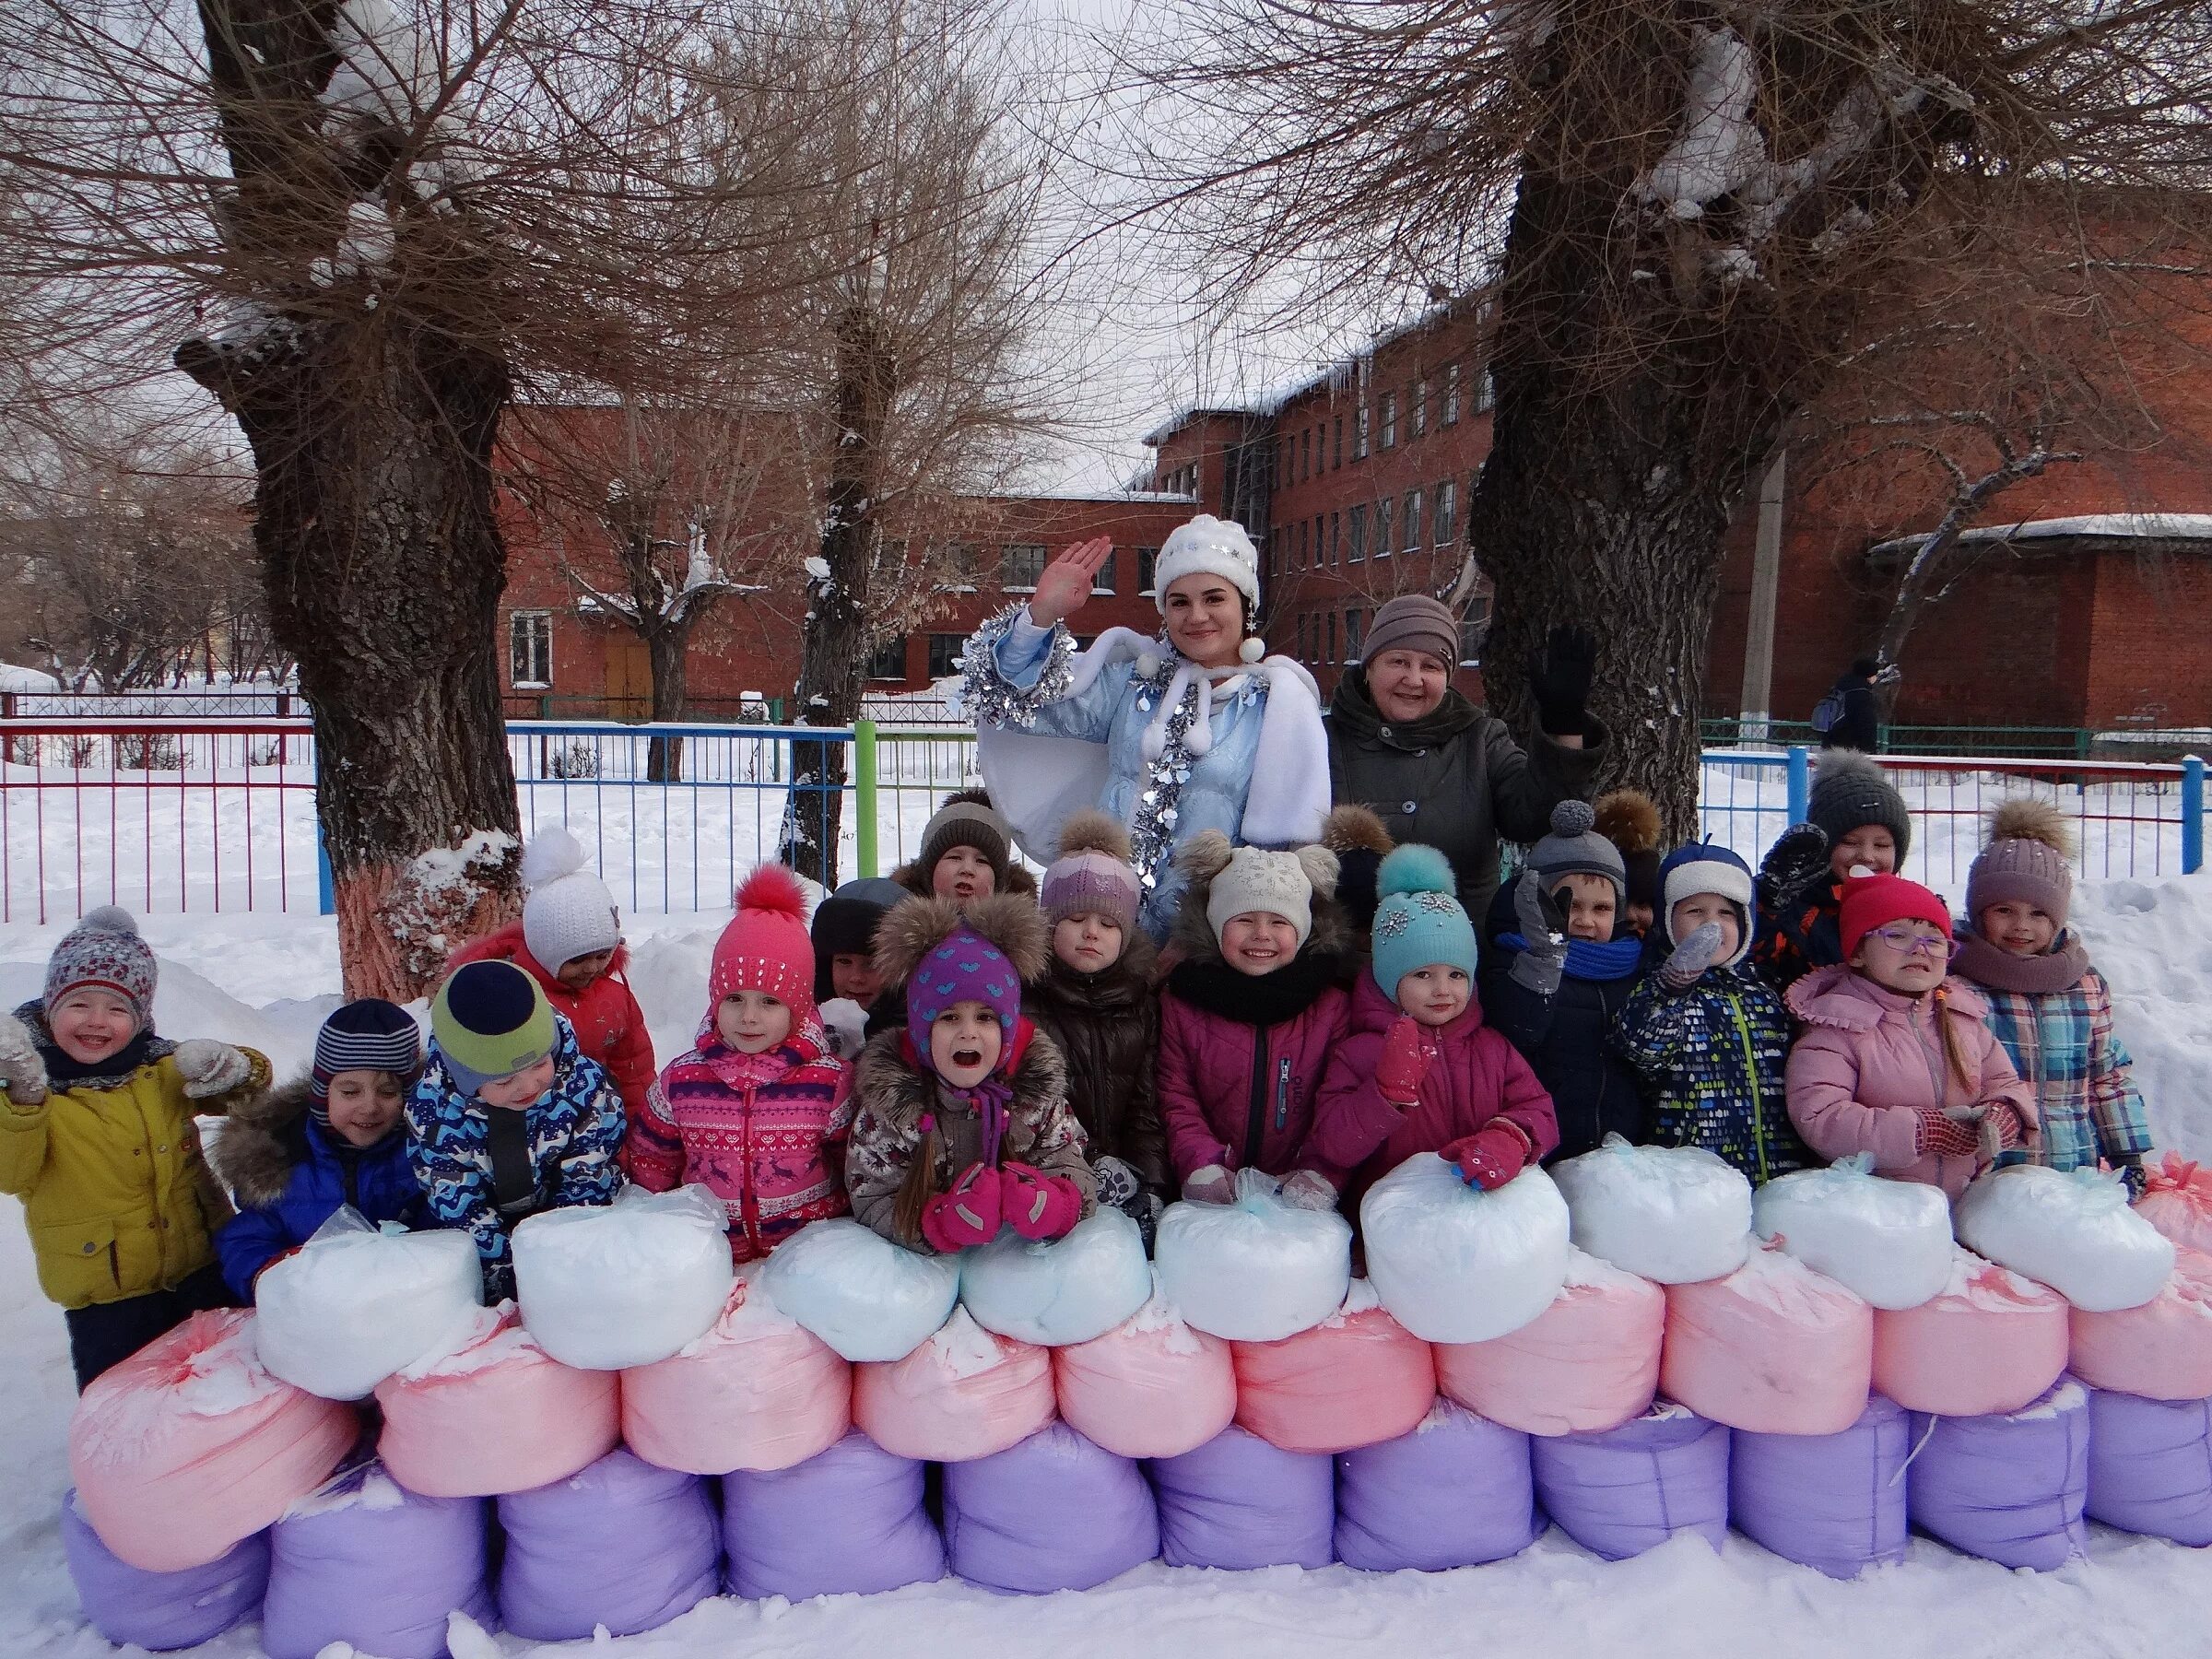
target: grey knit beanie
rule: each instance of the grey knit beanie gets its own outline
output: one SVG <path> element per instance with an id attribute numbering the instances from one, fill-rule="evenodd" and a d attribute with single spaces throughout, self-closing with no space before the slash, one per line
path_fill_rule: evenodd
<path id="1" fill-rule="evenodd" d="M 1911 842 L 1911 817 L 1905 803 L 1878 763 L 1854 749 L 1830 749 L 1818 763 L 1807 808 L 1808 820 L 1825 831 L 1831 846 L 1857 829 L 1870 825 L 1887 828 L 1895 839 L 1897 865 L 1901 868 Z"/>
<path id="2" fill-rule="evenodd" d="M 2001 802 L 1992 814 L 1991 839 L 1969 869 L 1966 897 L 1967 917 L 1979 930 L 1983 911 L 1999 902 L 2020 901 L 2043 910 L 2062 929 L 2067 922 L 2072 882 L 2068 860 L 2072 841 L 2063 814 L 2048 803 L 2028 797 Z"/>
<path id="3" fill-rule="evenodd" d="M 1625 904 L 1626 871 L 1622 855 L 1612 842 L 1595 832 L 1595 811 L 1589 802 L 1573 799 L 1559 802 L 1551 811 L 1549 833 L 1535 843 L 1529 862 L 1547 889 L 1561 877 L 1574 873 L 1603 877 L 1614 886 L 1618 904 Z"/>
<path id="4" fill-rule="evenodd" d="M 949 798 L 925 824 L 916 865 L 925 885 L 939 860 L 956 845 L 972 848 L 989 863 L 1000 886 L 1006 881 L 1010 865 L 1011 833 L 1006 818 L 983 800 L 976 799 L 977 792 L 961 792 Z"/>
<path id="5" fill-rule="evenodd" d="M 1460 629 L 1453 612 L 1440 601 L 1423 594 L 1404 594 L 1387 602 L 1375 612 L 1362 652 L 1363 661 L 1373 662 L 1387 652 L 1399 649 L 1421 652 L 1437 657 L 1449 672 L 1459 659 Z"/>

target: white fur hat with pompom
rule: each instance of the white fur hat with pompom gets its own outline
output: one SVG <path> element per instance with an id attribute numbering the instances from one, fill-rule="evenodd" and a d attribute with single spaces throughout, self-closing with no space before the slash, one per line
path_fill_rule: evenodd
<path id="1" fill-rule="evenodd" d="M 564 964 L 578 958 L 615 949 L 622 942 L 618 916 L 611 891 L 598 876 L 586 868 L 586 851 L 566 829 L 555 827 L 535 836 L 524 852 L 520 875 L 526 892 L 522 923 L 525 947 L 547 972 L 557 974 Z"/>
<path id="2" fill-rule="evenodd" d="M 1154 595 L 1159 611 L 1165 615 L 1169 589 L 1177 580 L 1194 574 L 1216 574 L 1232 583 L 1255 610 L 1259 601 L 1259 559 L 1257 548 L 1241 524 L 1201 513 L 1171 531 L 1156 559 Z"/>

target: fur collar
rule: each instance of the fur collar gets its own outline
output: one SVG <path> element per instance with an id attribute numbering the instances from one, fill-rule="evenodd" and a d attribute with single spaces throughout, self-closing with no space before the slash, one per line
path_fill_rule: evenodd
<path id="1" fill-rule="evenodd" d="M 886 1127 L 905 1137 L 919 1138 L 921 1116 L 942 1109 L 935 1075 L 905 1063 L 900 1047 L 907 1035 L 902 1028 L 883 1031 L 867 1042 L 858 1063 L 854 1088 L 855 1104 Z M 1015 1070 L 1009 1116 L 1048 1109 L 1065 1100 L 1068 1068 L 1061 1051 L 1042 1030 L 1036 1030 Z"/>
<path id="2" fill-rule="evenodd" d="M 305 1078 L 264 1091 L 232 1110 L 210 1153 L 210 1163 L 218 1178 L 235 1194 L 241 1208 L 264 1207 L 281 1200 L 292 1171 L 307 1156 L 305 1135 L 310 1088 Z"/>

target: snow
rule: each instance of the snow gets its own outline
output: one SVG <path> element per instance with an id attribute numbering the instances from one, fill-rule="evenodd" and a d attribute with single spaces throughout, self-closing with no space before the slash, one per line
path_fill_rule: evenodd
<path id="1" fill-rule="evenodd" d="M 1680 135 L 1652 169 L 1642 188 L 1645 199 L 1658 201 L 1678 220 L 1702 218 L 1706 206 L 1752 182 L 1766 167 L 1765 147 L 1750 113 L 1758 88 L 1758 72 L 1750 46 L 1731 29 L 1700 28 L 1687 98 L 1686 124 Z"/>
<path id="2" fill-rule="evenodd" d="M 35 669 L 0 662 L 0 692 L 14 693 L 53 693 L 63 690 L 62 682 L 54 676 Z"/>
<path id="3" fill-rule="evenodd" d="M 2079 538 L 2212 540 L 2212 513 L 2137 513 L 2115 512 L 2053 517 L 1970 528 L 1959 533 L 1958 541 L 1973 543 Z M 1879 544 L 1867 551 L 1869 560 L 1905 554 L 1917 549 L 1927 537 L 1915 535 Z"/>
<path id="4" fill-rule="evenodd" d="M 826 559 L 818 555 L 806 558 L 804 562 L 804 569 L 810 581 L 819 583 L 828 582 L 830 579 L 830 567 Z"/>

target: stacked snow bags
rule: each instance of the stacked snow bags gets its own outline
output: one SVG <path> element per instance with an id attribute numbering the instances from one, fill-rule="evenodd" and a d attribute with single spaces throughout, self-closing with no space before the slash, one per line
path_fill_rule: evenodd
<path id="1" fill-rule="evenodd" d="M 724 1207 L 706 1186 L 690 1185 L 660 1194 L 626 1185 L 611 1206 L 569 1207 L 539 1212 L 515 1227 L 512 1241 L 514 1274 L 523 1323 L 547 1355 L 577 1369 L 615 1371 L 667 1359 L 704 1334 L 717 1322 L 728 1300 L 734 1277 Z"/>
<path id="2" fill-rule="evenodd" d="M 730 1592 L 747 1598 L 779 1596 L 794 1601 L 824 1594 L 877 1593 L 942 1577 L 946 1564 L 943 1545 L 924 1506 L 926 1465 L 886 1452 L 856 1429 L 821 1453 L 787 1468 L 770 1471 L 736 1470 L 723 1481 L 723 1532 Z"/>
<path id="3" fill-rule="evenodd" d="M 1538 1435 L 1602 1431 L 1642 1415 L 1653 1404 L 1660 1368 L 1667 1301 L 1660 1287 L 1577 1249 L 1572 1249 L 1564 1284 L 1548 1308 L 1529 1324 L 1509 1335 L 1483 1342 L 1435 1345 L 1438 1384 L 1441 1394 L 1498 1424 Z"/>
<path id="4" fill-rule="evenodd" d="M 1167 1207 L 1159 1224 L 1154 1249 L 1160 1291 L 1192 1327 L 1228 1339 L 1249 1342 L 1277 1341 L 1295 1335 L 1331 1316 L 1343 1304 L 1350 1284 L 1351 1226 L 1336 1212 L 1303 1209 L 1281 1200 L 1276 1181 L 1253 1169 L 1237 1171 L 1233 1205 L 1177 1203 Z"/>
<path id="5" fill-rule="evenodd" d="M 352 1407 L 316 1397 L 271 1375 L 257 1357 L 251 1311 L 200 1312 L 91 1383 L 81 1395 L 69 1430 L 69 1460 L 79 1508 L 108 1549 L 125 1563 L 149 1572 L 171 1573 L 208 1566 L 273 1524 L 293 1503 L 323 1484 L 354 1444 L 359 1427 Z"/>
<path id="6" fill-rule="evenodd" d="M 1437 1394 L 1432 1350 L 1383 1310 L 1367 1280 L 1353 1280 L 1343 1306 L 1328 1319 L 1296 1335 L 1269 1343 L 1236 1342 L 1231 1345 L 1236 1381 L 1235 1422 L 1284 1451 L 1331 1454 L 1397 1438 L 1413 1430 L 1429 1414 Z"/>
<path id="7" fill-rule="evenodd" d="M 2177 1247 L 2175 1269 L 2157 1296 L 2137 1307 L 2102 1312 L 2076 1308 L 2070 1312 L 2070 1371 L 2077 1379 L 2097 1388 L 2169 1401 L 2199 1400 L 2212 1395 L 2212 1258 L 2186 1247 Z"/>
<path id="8" fill-rule="evenodd" d="M 863 1363 L 853 1372 L 852 1412 L 854 1424 L 887 1451 L 921 1461 L 955 1463 L 1006 1451 L 1043 1428 L 1056 1415 L 1050 1351 L 983 1331 L 964 1308 L 958 1308 L 941 1330 L 899 1361 Z"/>
<path id="9" fill-rule="evenodd" d="M 482 1273 L 473 1239 L 460 1230 L 381 1232 L 351 1206 L 342 1206 L 298 1252 L 275 1261 L 255 1281 L 255 1337 L 258 1355 L 272 1374 L 320 1396 L 338 1400 L 362 1400 L 390 1375 L 451 1340 L 452 1334 L 482 1301 Z"/>
<path id="10" fill-rule="evenodd" d="M 1343 1453 L 1338 1459 L 1335 1553 L 1347 1565 L 1371 1571 L 1440 1571 L 1506 1559 L 1528 1547 L 1545 1527 L 1535 1504 L 1528 1438 L 1440 1398 L 1421 1424 L 1406 1435 Z"/>
<path id="11" fill-rule="evenodd" d="M 1661 1400 L 1644 1417 L 1604 1432 L 1534 1438 L 1529 1441 L 1537 1498 L 1545 1512 L 1572 1540 L 1608 1561 L 1628 1559 L 1656 1547 L 1678 1533 L 1703 1536 L 1717 1551 L 1728 1526 L 1730 1430 L 1673 1402 Z"/>
<path id="12" fill-rule="evenodd" d="M 453 1351 L 417 1362 L 379 1385 L 376 1396 L 385 1417 L 378 1450 L 388 1471 L 407 1490 L 433 1497 L 484 1497 L 532 1489 L 575 1475 L 614 1449 L 620 1440 L 618 1380 L 614 1372 L 574 1369 L 553 1359 L 520 1324 L 512 1302 L 481 1310 Z"/>
<path id="13" fill-rule="evenodd" d="M 481 1499 L 429 1499 L 404 1489 L 371 1458 L 345 1469 L 279 1520 L 269 1535 L 270 1570 L 261 1642 L 269 1659 L 312 1659 L 335 1642 L 382 1659 L 444 1659 L 449 1618 L 458 1610 L 485 1629 L 497 1629 L 497 1616 L 486 1581 L 488 1506 Z"/>
<path id="14" fill-rule="evenodd" d="M 1964 1250 L 1954 1249 L 1949 1278 L 1941 1293 L 1915 1309 L 1876 1311 L 1873 1379 L 1877 1391 L 1912 1411 L 1961 1417 L 2007 1413 L 2026 1407 L 2048 1390 L 2065 1367 L 2068 1348 L 2068 1304 L 2054 1292 Z"/>
<path id="15" fill-rule="evenodd" d="M 2160 1165 L 2147 1171 L 2144 1194 L 2135 1204 L 2135 1212 L 2175 1244 L 2212 1255 L 2212 1169 L 2206 1169 L 2170 1151 Z"/>
<path id="16" fill-rule="evenodd" d="M 1837 1434 L 1802 1435 L 1734 1431 L 1730 1448 L 1730 1518 L 1735 1528 L 1778 1556 L 1839 1579 L 1851 1579 L 1871 1566 L 1900 1561 L 1906 1553 L 1908 1524 L 1907 1489 L 1903 1478 L 1911 1449 L 1908 1414 L 1895 1403 L 1877 1395 L 1869 1398 L 1857 1422 Z"/>
<path id="17" fill-rule="evenodd" d="M 60 1522 L 65 1558 L 87 1619 L 104 1639 L 118 1645 L 162 1651 L 196 1647 L 253 1617 L 262 1603 L 269 1573 L 269 1546 L 266 1535 L 255 1533 L 204 1564 L 172 1571 L 150 1571 L 127 1564 L 108 1548 L 86 1517 L 74 1489 L 65 1495 Z"/>
<path id="18" fill-rule="evenodd" d="M 618 1637 L 657 1629 L 719 1592 L 722 1529 L 701 1477 L 660 1468 L 618 1448 L 571 1478 L 500 1498 L 498 1511 L 507 1545 L 497 1584 L 500 1609 L 508 1631 L 532 1641 L 571 1641 L 590 1637 L 600 1625 Z"/>
<path id="19" fill-rule="evenodd" d="M 958 1256 L 925 1256 L 893 1244 L 855 1220 L 842 1218 L 812 1223 L 773 1251 L 760 1277 L 777 1306 L 850 1362 L 893 1362 L 905 1359 L 946 1324 L 959 1295 L 960 1268 Z"/>
<path id="20" fill-rule="evenodd" d="M 623 1372 L 619 1390 L 622 1440 L 635 1453 L 662 1467 L 696 1474 L 723 1475 L 740 1469 L 772 1471 L 798 1465 L 837 1444 L 850 1427 L 851 1366 L 776 1306 L 755 1271 L 733 1288 L 724 1312 L 712 1329 L 670 1358 Z"/>
<path id="21" fill-rule="evenodd" d="M 1335 1472 L 1330 1456 L 1284 1451 L 1233 1425 L 1204 1445 L 1183 1454 L 1155 1460 L 1149 1466 L 1158 1506 L 1161 1558 L 1170 1565 L 1249 1570 L 1278 1565 L 1325 1567 L 1334 1557 Z"/>
<path id="22" fill-rule="evenodd" d="M 2212 1400 L 2164 1401 L 2092 1388 L 2088 1399 L 2090 1425 L 2085 1512 L 2091 1518 L 2119 1528 L 2198 1547 L 2212 1546 Z"/>
<path id="23" fill-rule="evenodd" d="M 2087 1391 L 2070 1379 L 2063 1379 L 2040 1399 L 2018 1412 L 1966 1418 L 1914 1415 L 1912 1427 L 1916 1450 L 1908 1473 L 1910 1514 L 1914 1524 L 1961 1552 L 2016 1568 L 2053 1569 L 2087 1551 L 2083 1513 L 2087 1491 L 2090 1422 Z"/>
<path id="24" fill-rule="evenodd" d="M 1724 1277 L 1744 1265 L 1751 1243 L 1752 1199 L 1749 1181 L 1718 1156 L 1703 1149 L 1633 1146 L 1618 1134 L 1608 1134 L 1598 1149 L 1555 1165 L 1549 1172 L 1571 1210 L 1572 1241 L 1577 1247 L 1629 1272 L 1665 1286 Z"/>
<path id="25" fill-rule="evenodd" d="M 1171 1457 L 1202 1446 L 1230 1425 L 1237 1407 L 1237 1380 L 1229 1343 L 1191 1328 L 1157 1291 L 1136 1314 L 1101 1337 L 1053 1350 L 1054 1389 L 1061 1418 L 1101 1447 L 1128 1458 Z"/>
<path id="26" fill-rule="evenodd" d="M 1872 1382 L 1873 1311 L 1856 1295 L 1774 1246 L 1754 1248 L 1742 1266 L 1722 1278 L 1667 1287 L 1667 1324 L 1660 1377 L 1661 1391 L 1692 1410 L 1730 1428 L 1767 1433 L 1821 1435 L 1840 1433 L 1859 1420 Z"/>
<path id="27" fill-rule="evenodd" d="M 1971 1251 L 2054 1289 L 2077 1310 L 2104 1312 L 2136 1307 L 2155 1298 L 2169 1280 L 2175 1263 L 2175 1245 L 2129 1206 L 2120 1174 L 2085 1168 L 2065 1172 L 2040 1166 L 2021 1165 L 1996 1170 L 1975 1180 L 1956 1203 L 1955 1224 L 1959 1241 Z"/>
<path id="28" fill-rule="evenodd" d="M 1397 1322 L 1424 1342 L 1471 1343 L 1504 1336 L 1534 1321 L 1551 1305 L 1565 1280 L 1571 1253 L 1569 1208 L 1550 1177 L 1533 1164 L 1502 1187 L 1488 1193 L 1471 1184 L 1441 1155 L 1424 1153 L 1407 1159 L 1368 1190 L 1359 1208 L 1369 1277 L 1382 1305 Z"/>
<path id="29" fill-rule="evenodd" d="M 996 1591 L 1029 1594 L 1091 1588 L 1159 1555 L 1159 1524 L 1152 1493 L 1135 1462 L 1102 1450 L 1065 1423 L 1053 1423 L 1004 1452 L 944 1466 L 944 1546 L 950 1569 L 963 1578 Z"/>
<path id="30" fill-rule="evenodd" d="M 976 1322 L 988 1331 L 1036 1346 L 1057 1347 L 1085 1342 L 1105 1335 L 1135 1314 L 1153 1294 L 1152 1275 L 1136 1221 L 1117 1208 L 1102 1207 L 1058 1241 L 1032 1241 L 1006 1228 L 994 1242 L 960 1253 L 960 1299 Z"/>
<path id="31" fill-rule="evenodd" d="M 1886 1179 L 1873 1174 L 1870 1153 L 1847 1156 L 1829 1168 L 1785 1174 L 1759 1188 L 1752 1202 L 1756 1232 L 1810 1267 L 1836 1280 L 1878 1311 L 1918 1307 L 1945 1289 L 1950 1276 L 1953 1242 L 1949 1206 L 1941 1189 L 1925 1183 Z"/>

